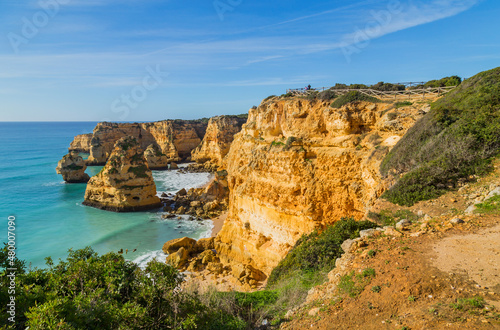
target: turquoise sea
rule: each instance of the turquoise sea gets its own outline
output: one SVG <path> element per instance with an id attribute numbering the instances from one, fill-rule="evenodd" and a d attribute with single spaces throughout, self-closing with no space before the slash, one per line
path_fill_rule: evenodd
<path id="1" fill-rule="evenodd" d="M 161 210 L 133 213 L 116 213 L 100 210 L 82 205 L 86 184 L 66 184 L 55 170 L 57 163 L 67 151 L 70 143 L 75 135 L 92 132 L 96 124 L 91 122 L 35 122 L 7 123 L 0 123 L 0 217 L 0 242 L 7 242 L 7 220 L 9 216 L 16 216 L 16 244 L 18 257 L 34 267 L 45 267 L 45 257 L 51 256 L 54 261 L 67 256 L 68 248 L 77 249 L 89 246 L 101 254 L 112 251 L 127 250 L 126 258 L 143 265 L 153 257 L 165 258 L 161 250 L 163 243 L 171 239 L 187 236 L 194 238 L 209 237 L 213 225 L 210 220 L 200 221 L 190 221 L 188 216 L 182 216 L 182 219 L 166 220 L 161 219 Z M 174 193 L 182 188 L 198 187 L 209 181 L 211 176 L 207 173 L 194 173 L 182 174 L 177 171 L 153 171 L 158 193 L 167 192 Z M 97 173 L 102 167 L 88 167 L 87 173 L 91 176 Z"/>

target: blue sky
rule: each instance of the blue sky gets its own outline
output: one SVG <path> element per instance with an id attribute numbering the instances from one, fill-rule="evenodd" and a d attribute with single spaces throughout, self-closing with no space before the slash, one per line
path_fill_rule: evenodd
<path id="1" fill-rule="evenodd" d="M 0 121 L 149 121 L 175 118 L 190 119 L 225 114 L 243 113 L 269 95 L 284 93 L 287 88 L 302 87 L 310 83 L 313 87 L 330 86 L 338 82 L 372 84 L 378 82 L 423 81 L 456 74 L 465 78 L 500 65 L 500 2 L 496 0 L 464 0 L 314 1 L 207 0 L 202 1 L 146 0 L 49 0 L 31 1 L 3 0 L 0 5 Z"/>

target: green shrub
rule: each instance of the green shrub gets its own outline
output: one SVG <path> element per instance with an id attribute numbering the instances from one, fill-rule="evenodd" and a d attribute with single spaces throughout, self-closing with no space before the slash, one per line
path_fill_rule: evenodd
<path id="1" fill-rule="evenodd" d="M 424 88 L 433 87 L 433 88 L 440 87 L 446 87 L 457 86 L 461 84 L 462 80 L 459 76 L 449 76 L 451 77 L 446 77 L 439 80 L 433 80 L 429 81 L 423 85 Z"/>
<path id="2" fill-rule="evenodd" d="M 179 290 L 182 277 L 176 269 L 164 263 L 153 261 L 143 270 L 133 263 L 125 260 L 119 253 L 110 253 L 100 256 L 88 247 L 84 249 L 69 252 L 67 259 L 55 265 L 50 258 L 46 258 L 48 269 L 34 269 L 26 273 L 22 262 L 15 263 L 18 268 L 16 280 L 16 327 L 22 329 L 29 327 L 35 329 L 137 329 L 141 328 L 150 329 L 169 328 L 173 329 L 218 328 L 210 326 L 217 323 L 219 319 L 225 319 L 229 323 L 239 323 L 237 319 L 223 311 L 204 306 L 196 296 L 190 295 Z M 7 302 L 8 297 L 7 272 L 2 271 L 0 277 L 0 299 Z M 0 251 L 0 265 L 3 270 L 10 267 L 7 263 L 8 250 L 5 248 Z M 0 316 L 0 323 L 8 324 L 7 315 L 4 311 Z"/>
<path id="3" fill-rule="evenodd" d="M 381 91 L 401 91 L 406 89 L 404 85 L 395 84 L 389 83 L 380 82 L 376 84 L 369 87 L 372 89 L 373 89 Z"/>
<path id="4" fill-rule="evenodd" d="M 500 213 L 500 195 L 496 195 L 481 203 L 476 205 L 477 209 L 477 212 L 482 213 L 486 213 L 493 214 Z"/>
<path id="5" fill-rule="evenodd" d="M 248 113 L 242 113 L 244 114 L 235 115 L 235 117 L 244 119 L 248 119 Z"/>
<path id="6" fill-rule="evenodd" d="M 330 101 L 336 98 L 337 98 L 338 95 L 335 92 L 333 88 L 326 90 L 319 93 L 318 98 L 322 101 Z"/>
<path id="7" fill-rule="evenodd" d="M 335 108 L 339 108 L 347 104 L 358 101 L 364 101 L 376 103 L 381 102 L 380 100 L 374 97 L 369 96 L 357 91 L 351 91 L 346 94 L 339 97 L 335 99 L 335 100 L 331 105 L 331 107 Z"/>
<path id="8" fill-rule="evenodd" d="M 83 169 L 83 166 L 79 166 L 75 164 L 69 164 L 71 165 L 67 166 L 68 169 L 73 170 L 78 170 Z"/>
<path id="9" fill-rule="evenodd" d="M 402 102 L 397 102 L 394 104 L 395 108 L 400 108 L 406 106 L 411 106 L 413 103 L 409 101 L 400 101 Z"/>
<path id="10" fill-rule="evenodd" d="M 369 87 L 367 85 L 361 84 L 352 84 L 347 88 L 352 89 L 368 89 Z"/>
<path id="11" fill-rule="evenodd" d="M 364 289 L 357 285 L 355 279 L 354 275 L 354 271 L 352 271 L 352 272 L 343 276 L 341 276 L 338 286 L 339 291 L 342 293 L 348 294 L 350 297 L 354 297 L 358 295 L 362 290 L 362 289 Z"/>
<path id="12" fill-rule="evenodd" d="M 267 97 L 262 101 L 265 102 L 277 96 L 275 95 L 271 95 Z"/>
<path id="13" fill-rule="evenodd" d="M 340 83 L 336 83 L 335 86 L 334 86 L 330 88 L 336 90 L 343 89 L 348 89 L 349 87 L 348 85 Z"/>
<path id="14" fill-rule="evenodd" d="M 341 277 L 338 285 L 338 289 L 340 293 L 348 294 L 351 297 L 355 297 L 361 293 L 364 289 L 367 284 L 371 281 L 371 279 L 375 277 L 375 270 L 371 268 L 366 268 L 362 273 L 355 275 L 354 271 Z M 374 286 L 371 291 L 377 292 L 381 291 L 373 291 Z"/>
<path id="15" fill-rule="evenodd" d="M 135 174 L 137 177 L 142 178 L 147 178 L 149 177 L 147 171 L 148 173 L 149 169 L 146 165 L 142 165 L 138 166 L 133 166 L 129 167 L 128 172 L 131 173 Z"/>
<path id="16" fill-rule="evenodd" d="M 271 147 L 278 146 L 285 146 L 285 143 L 284 143 L 280 141 L 272 141 L 271 143 Z"/>
<path id="17" fill-rule="evenodd" d="M 410 206 L 419 201 L 433 199 L 462 183 L 491 170 L 491 159 L 500 152 L 500 75 L 500 67 L 477 75 L 467 80 L 458 87 L 441 99 L 432 104 L 430 112 L 415 124 L 389 153 L 381 164 L 381 172 L 384 176 L 405 174 L 383 197 L 397 204 Z"/>
<path id="18" fill-rule="evenodd" d="M 287 138 L 284 148 L 284 150 L 289 150 L 294 142 L 298 141 L 297 137 L 291 136 Z"/>
<path id="19" fill-rule="evenodd" d="M 359 231 L 366 229 L 373 228 L 376 226 L 373 222 L 367 221 L 356 221 L 352 218 L 343 218 L 333 225 L 328 227 L 322 232 L 315 231 L 309 235 L 305 235 L 299 239 L 294 247 L 272 272 L 269 277 L 268 282 L 271 285 L 283 279 L 288 277 L 296 272 L 318 271 L 326 269 L 331 270 L 334 266 L 334 261 L 344 253 L 340 246 L 347 239 L 351 239 L 359 236 Z"/>
<path id="20" fill-rule="evenodd" d="M 411 221 L 416 221 L 418 218 L 418 216 L 409 210 L 399 210 L 395 212 L 388 210 L 381 210 L 380 213 L 370 212 L 368 214 L 368 218 L 369 218 L 384 226 L 394 226 L 396 222 L 403 219 L 407 219 Z"/>

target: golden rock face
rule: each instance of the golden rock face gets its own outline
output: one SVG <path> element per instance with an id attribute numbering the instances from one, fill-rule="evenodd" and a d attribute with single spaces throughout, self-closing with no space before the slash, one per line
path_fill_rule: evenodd
<path id="1" fill-rule="evenodd" d="M 135 138 L 128 136 L 117 141 L 113 150 L 106 164 L 99 174 L 91 178 L 87 185 L 84 203 L 82 204 L 102 209 L 119 212 L 123 212 L 138 211 L 160 207 L 161 205 L 160 199 L 156 195 L 156 188 L 151 171 L 148 167 L 141 148 L 139 144 Z"/>
<path id="2" fill-rule="evenodd" d="M 69 151 L 74 151 L 81 152 L 90 153 L 91 140 L 93 135 L 92 133 L 87 133 L 89 134 L 83 134 L 75 136 L 73 141 L 70 144 Z"/>
<path id="3" fill-rule="evenodd" d="M 62 175 L 65 182 L 72 183 L 84 183 L 88 182 L 90 178 L 85 172 L 87 166 L 85 162 L 82 158 L 77 151 L 69 151 L 71 152 L 64 156 L 58 163 L 56 170 L 57 173 Z"/>
<path id="4" fill-rule="evenodd" d="M 268 275 L 303 234 L 349 216 L 361 219 L 375 200 L 384 190 L 379 171 L 380 162 L 394 144 L 420 116 L 418 106 L 396 109 L 386 103 L 375 104 L 364 102 L 352 103 L 338 109 L 330 107 L 330 103 L 296 98 L 285 100 L 272 100 L 261 104 L 258 108 L 250 110 L 247 122 L 235 137 L 227 157 L 228 182 L 230 191 L 228 217 L 215 242 L 215 247 L 222 263 L 234 265 L 233 269 L 239 269 L 237 265 L 252 266 Z"/>
<path id="5" fill-rule="evenodd" d="M 88 165 L 95 165 L 104 164 L 110 156 L 116 142 L 120 139 L 126 136 L 131 136 L 135 138 L 144 151 L 152 144 L 158 146 L 162 153 L 167 157 L 169 161 L 177 161 L 190 157 L 191 151 L 199 145 L 205 133 L 207 124 L 201 121 L 166 120 L 149 123 L 110 123 L 106 122 L 98 123 L 93 132 L 89 150 L 90 154 L 88 161 Z"/>
<path id="6" fill-rule="evenodd" d="M 192 151 L 192 155 L 191 159 L 199 163 L 209 162 L 218 166 L 222 166 L 224 157 L 226 156 L 229 151 L 231 143 L 233 142 L 234 136 L 236 134 L 241 130 L 242 125 L 246 122 L 246 118 L 241 118 L 234 116 L 219 116 L 210 118 L 205 135 L 200 145 Z"/>
<path id="7" fill-rule="evenodd" d="M 158 146 L 154 144 L 150 144 L 144 153 L 145 158 L 147 162 L 148 166 L 151 170 L 156 169 L 154 170 L 168 169 L 168 165 L 171 160 L 168 156 L 164 154 Z"/>

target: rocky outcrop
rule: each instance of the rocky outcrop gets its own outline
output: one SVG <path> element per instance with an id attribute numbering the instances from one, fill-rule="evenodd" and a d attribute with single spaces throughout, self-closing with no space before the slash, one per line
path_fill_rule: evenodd
<path id="1" fill-rule="evenodd" d="M 236 135 L 227 158 L 228 183 L 230 192 L 228 217 L 215 241 L 215 248 L 222 264 L 231 266 L 233 275 L 239 278 L 245 269 L 252 269 L 252 281 L 263 278 L 259 272 L 268 275 L 303 234 L 336 221 L 342 217 L 351 216 L 359 219 L 364 216 L 371 204 L 384 190 L 379 172 L 380 162 L 390 148 L 421 115 L 418 107 L 396 109 L 389 104 L 360 102 L 349 104 L 339 109 L 330 107 L 330 103 L 296 98 L 285 100 L 275 100 L 262 103 L 258 108 L 250 110 L 248 119 L 241 132 Z"/>
<path id="2" fill-rule="evenodd" d="M 93 132 L 90 149 L 90 155 L 88 159 L 88 165 L 103 165 L 109 157 L 113 149 L 115 143 L 121 138 L 127 136 L 131 136 L 135 138 L 143 150 L 147 149 L 151 144 L 156 145 L 167 158 L 171 161 L 178 161 L 187 159 L 191 156 L 191 152 L 195 147 L 199 145 L 205 133 L 207 125 L 204 120 L 193 121 L 179 120 L 167 120 L 163 121 L 148 123 L 114 123 L 104 122 L 97 124 Z"/>
<path id="3" fill-rule="evenodd" d="M 73 141 L 70 144 L 69 151 L 74 151 L 86 153 L 90 153 L 91 141 L 93 134 L 91 133 L 87 133 L 89 134 L 83 134 L 75 136 Z"/>
<path id="4" fill-rule="evenodd" d="M 228 153 L 235 134 L 241 131 L 242 126 L 246 121 L 246 116 L 219 116 L 210 118 L 206 132 L 202 142 L 197 148 L 192 151 L 191 155 L 191 160 L 201 163 L 209 162 L 222 167 L 222 160 Z"/>
<path id="5" fill-rule="evenodd" d="M 168 169 L 169 159 L 156 144 L 152 144 L 147 147 L 147 148 L 144 153 L 144 156 L 147 162 L 148 166 L 151 170 L 163 170 Z"/>
<path id="6" fill-rule="evenodd" d="M 213 218 L 220 215 L 223 212 L 227 210 L 228 204 L 229 192 L 226 171 L 217 171 L 214 178 L 205 188 L 192 188 L 187 191 L 184 189 L 180 190 L 172 199 L 168 199 L 162 200 L 166 205 L 163 210 L 165 211 L 178 214 L 187 214 L 203 218 Z"/>
<path id="7" fill-rule="evenodd" d="M 111 154 L 106 164 L 99 174 L 91 178 L 88 183 L 83 204 L 89 206 L 112 211 L 121 212 L 139 211 L 149 209 L 157 208 L 162 206 L 160 200 L 156 195 L 156 188 L 151 171 L 148 167 L 142 150 L 137 140 L 133 137 L 127 136 L 117 141 Z"/>
<path id="8" fill-rule="evenodd" d="M 176 239 L 169 241 L 164 244 L 162 249 L 165 254 L 169 254 L 166 259 L 166 263 L 171 265 L 179 269 L 183 270 L 187 268 L 190 271 L 199 271 L 204 266 L 209 266 L 213 269 L 219 269 L 222 274 L 223 268 L 215 254 L 212 250 L 214 246 L 213 244 L 214 238 L 205 238 L 198 241 L 187 237 Z M 196 254 L 202 252 L 199 256 Z"/>
<path id="9" fill-rule="evenodd" d="M 58 163 L 56 170 L 57 173 L 62 175 L 63 179 L 68 183 L 85 183 L 89 181 L 90 177 L 85 173 L 86 167 L 85 161 L 82 158 L 77 151 L 69 151 L 71 152 L 64 156 Z"/>

